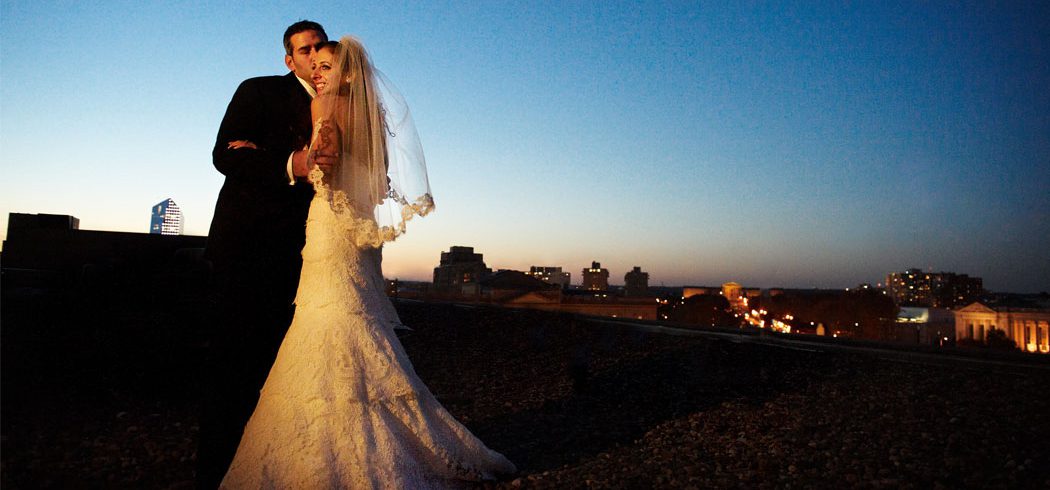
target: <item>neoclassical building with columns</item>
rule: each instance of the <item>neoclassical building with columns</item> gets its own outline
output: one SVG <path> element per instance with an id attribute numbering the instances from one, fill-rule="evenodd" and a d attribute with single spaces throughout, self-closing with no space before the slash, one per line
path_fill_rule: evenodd
<path id="1" fill-rule="evenodd" d="M 1015 342 L 1023 351 L 1037 353 L 1050 353 L 1050 309 L 1043 305 L 1036 307 L 1023 307 L 988 305 L 981 302 L 976 302 L 954 311 L 956 340 L 971 339 L 983 342 L 992 329 L 1003 330 L 1007 337 Z"/>

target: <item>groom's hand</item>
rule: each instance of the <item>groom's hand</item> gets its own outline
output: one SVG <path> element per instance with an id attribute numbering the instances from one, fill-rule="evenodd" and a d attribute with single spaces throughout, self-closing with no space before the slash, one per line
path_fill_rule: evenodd
<path id="1" fill-rule="evenodd" d="M 238 140 L 236 141 L 232 141 L 228 143 L 228 149 L 237 149 L 246 148 L 257 149 L 257 145 L 256 145 L 250 141 L 244 140 Z"/>

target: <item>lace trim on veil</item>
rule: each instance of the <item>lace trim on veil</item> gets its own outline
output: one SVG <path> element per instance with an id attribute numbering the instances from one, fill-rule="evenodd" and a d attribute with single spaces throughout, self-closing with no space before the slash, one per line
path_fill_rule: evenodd
<path id="1" fill-rule="evenodd" d="M 346 192 L 342 190 L 332 190 L 323 178 L 325 174 L 319 167 L 313 167 L 309 173 L 309 178 L 314 184 L 316 196 L 327 201 L 335 214 L 342 217 L 341 221 L 352 243 L 359 247 L 369 247 L 376 248 L 389 241 L 393 241 L 406 232 L 406 224 L 416 216 L 427 216 L 434 208 L 434 202 L 431 193 L 426 193 L 411 203 L 391 187 L 386 196 L 401 206 L 401 219 L 398 223 L 388 226 L 380 226 L 374 217 L 363 216 L 352 203 Z"/>

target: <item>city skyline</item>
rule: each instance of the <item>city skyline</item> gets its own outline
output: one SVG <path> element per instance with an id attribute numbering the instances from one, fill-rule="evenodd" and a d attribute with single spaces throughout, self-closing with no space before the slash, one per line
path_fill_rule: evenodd
<path id="1" fill-rule="evenodd" d="M 950 271 L 927 269 L 903 268 L 898 270 L 887 271 L 880 279 L 872 281 L 857 281 L 846 287 L 813 287 L 779 284 L 757 284 L 743 283 L 731 277 L 707 283 L 676 283 L 672 284 L 657 280 L 649 283 L 649 287 L 721 287 L 728 283 L 735 283 L 746 288 L 772 289 L 840 289 L 851 290 L 863 285 L 867 285 L 888 290 L 891 286 L 886 280 L 890 275 L 905 274 L 916 271 L 928 274 L 945 274 L 953 276 L 957 275 L 980 282 L 982 278 L 978 277 L 969 278 L 965 271 Z M 607 282 L 609 286 L 622 287 L 626 286 L 625 274 L 642 273 L 648 279 L 650 275 L 645 266 L 635 265 L 626 268 L 623 274 L 604 266 L 598 261 L 591 261 L 591 265 L 585 265 L 579 268 L 580 272 L 573 273 L 575 266 L 567 266 L 563 264 L 531 264 L 524 269 L 506 267 L 484 260 L 484 264 L 492 271 L 516 271 L 542 278 L 543 274 L 534 272 L 539 269 L 554 269 L 565 270 L 567 274 L 571 274 L 568 284 L 573 287 L 587 290 L 584 278 L 588 271 L 597 271 L 595 265 L 608 272 Z M 488 255 L 474 247 L 462 245 L 452 245 L 445 248 L 470 248 L 474 254 Z M 397 278 L 385 274 L 390 279 L 410 280 L 420 282 L 431 282 L 430 278 Z M 987 290 L 991 292 L 1012 293 L 1015 291 L 997 290 Z M 434 267 L 442 264 L 438 259 Z M 553 282 L 548 279 L 543 279 L 547 282 Z"/>
<path id="2" fill-rule="evenodd" d="M 1050 42 L 1040 22 L 1050 16 L 1047 4 L 970 5 L 792 4 L 705 6 L 660 3 L 487 5 L 366 3 L 335 7 L 111 3 L 96 5 L 4 2 L 2 8 L 2 77 L 0 232 L 5 233 L 8 212 L 66 214 L 80 218 L 82 229 L 142 231 L 143 208 L 170 196 L 180 204 L 187 234 L 206 235 L 221 177 L 211 166 L 210 152 L 220 119 L 237 83 L 248 77 L 285 73 L 279 37 L 287 25 L 303 17 L 321 22 L 332 37 L 354 32 L 369 47 L 378 66 L 402 89 L 413 111 L 426 152 L 437 209 L 383 251 L 387 276 L 424 280 L 449 245 L 472 245 L 495 267 L 527 271 L 530 265 L 561 266 L 574 274 L 594 260 L 603 263 L 615 284 L 636 264 L 650 274 L 650 285 L 720 284 L 729 280 L 762 287 L 839 288 L 884 281 L 887 273 L 912 268 L 982 276 L 986 290 L 1026 293 L 1050 290 L 1050 195 Z"/>

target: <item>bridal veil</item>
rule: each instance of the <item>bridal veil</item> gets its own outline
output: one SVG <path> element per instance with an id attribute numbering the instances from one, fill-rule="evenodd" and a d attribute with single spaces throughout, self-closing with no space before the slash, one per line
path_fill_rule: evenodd
<path id="1" fill-rule="evenodd" d="M 353 240 L 358 246 L 378 247 L 385 241 L 392 241 L 406 231 L 407 222 L 416 216 L 424 216 L 434 209 L 422 147 L 410 110 L 404 98 L 393 84 L 373 66 L 363 45 L 352 36 L 343 36 L 334 57 L 332 80 L 337 81 L 339 88 L 319 97 L 326 97 L 320 105 L 322 113 L 318 119 L 333 123 L 337 130 L 324 133 L 323 125 L 316 122 L 314 145 L 322 138 L 338 138 L 341 158 L 339 166 L 323 179 L 314 178 L 317 190 L 325 196 L 337 212 L 350 212 L 354 215 Z M 321 171 L 315 168 L 315 178 Z"/>

